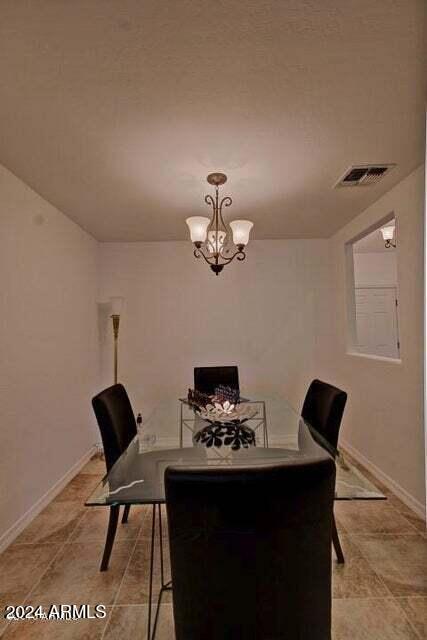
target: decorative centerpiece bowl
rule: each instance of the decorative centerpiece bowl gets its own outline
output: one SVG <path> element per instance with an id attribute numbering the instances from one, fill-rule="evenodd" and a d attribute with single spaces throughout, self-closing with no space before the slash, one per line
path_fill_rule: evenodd
<path id="1" fill-rule="evenodd" d="M 254 430 L 244 424 L 226 423 L 222 424 L 215 423 L 207 425 L 193 434 L 193 441 L 195 445 L 220 448 L 224 446 L 229 447 L 234 451 L 238 450 L 242 448 L 247 448 L 256 444 Z"/>
<path id="2" fill-rule="evenodd" d="M 241 424 L 254 417 L 258 412 L 257 408 L 247 403 L 233 405 L 229 401 L 225 401 L 223 404 L 214 401 L 213 404 L 208 404 L 204 407 L 197 407 L 196 410 L 201 418 L 213 424 L 227 424 L 231 423 L 236 424 Z"/>
<path id="3" fill-rule="evenodd" d="M 203 420 L 209 423 L 194 433 L 193 440 L 194 444 L 209 447 L 216 447 L 229 446 L 233 450 L 255 446 L 255 431 L 243 423 L 257 416 L 258 409 L 249 403 L 233 403 L 224 399 L 223 395 L 208 396 L 189 389 L 188 399 L 198 416 Z"/>

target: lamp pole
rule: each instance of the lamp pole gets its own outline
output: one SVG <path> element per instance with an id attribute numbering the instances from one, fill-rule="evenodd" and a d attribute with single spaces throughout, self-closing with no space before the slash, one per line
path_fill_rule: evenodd
<path id="1" fill-rule="evenodd" d="M 114 366 L 114 384 L 117 384 L 118 380 L 118 343 L 120 320 L 120 314 L 122 307 L 123 301 L 123 297 L 112 297 L 110 299 L 112 307 L 112 312 L 111 316 L 113 327 L 114 351 L 113 368 Z"/>
<path id="2" fill-rule="evenodd" d="M 111 317 L 113 322 L 114 347 L 114 384 L 117 384 L 118 376 L 118 339 L 119 333 L 120 315 L 114 313 Z"/>

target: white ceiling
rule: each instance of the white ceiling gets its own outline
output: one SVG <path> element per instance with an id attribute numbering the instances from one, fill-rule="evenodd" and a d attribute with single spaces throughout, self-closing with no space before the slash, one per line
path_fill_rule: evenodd
<path id="1" fill-rule="evenodd" d="M 186 239 L 185 217 L 210 213 L 202 198 L 210 188 L 204 177 L 211 171 L 225 171 L 230 177 L 225 189 L 235 201 L 227 212 L 230 218 L 248 217 L 255 222 L 253 238 L 328 237 L 423 162 L 424 136 L 423 0 L 333 0 L 215 0 L 82 0 L 28 1 L 2 0 L 0 28 L 0 162 L 101 241 Z M 377 186 L 333 190 L 334 183 L 351 164 L 393 162 L 398 166 Z"/>

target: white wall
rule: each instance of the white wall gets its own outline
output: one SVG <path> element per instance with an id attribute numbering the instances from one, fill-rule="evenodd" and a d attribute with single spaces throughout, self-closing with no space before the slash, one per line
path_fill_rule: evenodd
<path id="1" fill-rule="evenodd" d="M 423 409 L 422 405 L 423 321 L 423 231 L 424 209 L 424 168 L 420 167 L 331 238 L 329 307 L 332 313 L 324 316 L 323 340 L 318 343 L 317 363 L 320 375 L 346 390 L 349 395 L 341 436 L 353 449 L 387 478 L 398 485 L 413 504 L 421 510 L 425 506 Z M 347 313 L 346 286 L 347 266 L 345 254 L 345 244 L 392 212 L 396 215 L 399 230 L 397 254 L 399 298 L 399 329 L 401 345 L 401 364 L 347 353 Z"/>
<path id="2" fill-rule="evenodd" d="M 300 407 L 308 383 L 314 373 L 313 362 L 314 344 L 320 338 L 317 334 L 319 306 L 323 304 L 323 292 L 327 286 L 327 269 L 328 242 L 324 240 L 286 241 L 252 241 L 248 247 L 246 262 L 229 264 L 219 276 L 215 276 L 204 262 L 194 260 L 190 242 L 140 243 L 116 243 L 100 245 L 101 300 L 113 295 L 123 295 L 126 299 L 120 334 L 120 357 L 119 378 L 127 385 L 135 409 L 147 416 L 161 400 L 171 400 L 170 420 L 158 434 L 162 437 L 173 437 L 177 428 L 178 397 L 186 394 L 188 387 L 193 385 L 193 367 L 199 365 L 238 364 L 243 392 L 280 390 L 295 406 Z M 101 306 L 102 336 L 102 384 L 112 384 L 112 360 L 111 329 L 107 307 Z"/>
<path id="3" fill-rule="evenodd" d="M 367 252 L 359 253 L 353 252 L 355 286 L 359 287 L 374 286 L 388 286 L 397 285 L 397 267 L 396 252 L 392 249 L 389 253 L 383 252 Z"/>
<path id="4" fill-rule="evenodd" d="M 1 355 L 0 382 L 1 463 L 0 474 L 0 537 L 26 513 L 90 448 L 97 439 L 90 403 L 91 396 L 99 387 L 96 293 L 97 281 L 97 242 L 8 171 L 0 166 L 0 271 L 1 275 L 0 346 Z"/>

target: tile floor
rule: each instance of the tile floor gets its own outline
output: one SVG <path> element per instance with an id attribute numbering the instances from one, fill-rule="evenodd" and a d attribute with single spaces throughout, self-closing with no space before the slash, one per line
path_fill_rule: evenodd
<path id="1" fill-rule="evenodd" d="M 99 573 L 99 566 L 107 523 L 107 510 L 103 508 L 84 508 L 83 502 L 104 473 L 104 461 L 98 457 L 91 460 L 60 494 L 20 535 L 13 544 L 0 555 L 0 608 L 6 604 L 101 603 L 107 606 L 106 619 L 71 622 L 0 622 L 1 640 L 124 640 L 144 637 L 147 617 L 147 580 L 149 525 L 149 513 L 146 507 L 132 507 L 128 525 L 120 525 L 108 572 Z M 363 470 L 388 497 L 388 501 L 373 501 L 335 502 L 335 512 L 347 564 L 341 567 L 333 560 L 333 640 L 419 640 L 427 638 L 427 541 L 425 524 L 393 495 Z M 172 639 L 174 635 L 170 594 L 162 607 L 157 636 L 158 640 Z"/>

